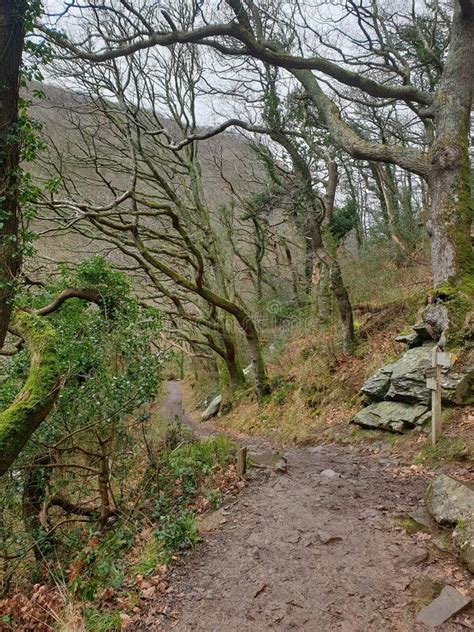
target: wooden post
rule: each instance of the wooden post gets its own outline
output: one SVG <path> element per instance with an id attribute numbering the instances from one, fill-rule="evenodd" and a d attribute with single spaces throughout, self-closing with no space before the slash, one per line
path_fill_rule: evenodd
<path id="1" fill-rule="evenodd" d="M 243 476 L 246 472 L 247 462 L 247 447 L 241 447 L 237 452 L 236 467 L 236 471 L 239 476 Z"/>
<path id="2" fill-rule="evenodd" d="M 438 362 L 438 356 L 439 348 L 437 344 L 433 349 L 432 356 L 433 379 L 434 381 L 431 391 L 432 417 L 432 445 L 435 446 L 441 434 L 441 373 L 440 366 Z"/>

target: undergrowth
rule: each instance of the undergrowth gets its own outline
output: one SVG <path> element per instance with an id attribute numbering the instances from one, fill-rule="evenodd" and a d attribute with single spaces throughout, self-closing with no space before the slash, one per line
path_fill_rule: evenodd
<path id="1" fill-rule="evenodd" d="M 118 516 L 115 522 L 102 531 L 92 528 L 81 535 L 70 533 L 69 537 L 76 538 L 76 554 L 69 560 L 61 558 L 61 548 L 56 551 L 57 563 L 47 562 L 51 590 L 61 596 L 57 601 L 57 607 L 50 614 L 35 610 L 35 603 L 24 594 L 17 594 L 0 602 L 1 630 L 48 630 L 61 628 L 61 612 L 72 598 L 81 613 L 81 629 L 92 632 L 104 632 L 121 629 L 121 613 L 131 613 L 140 600 L 141 590 L 154 585 L 158 594 L 163 588 L 163 575 L 168 564 L 194 547 L 199 540 L 195 517 L 197 513 L 213 506 L 207 497 L 218 498 L 222 490 L 231 487 L 237 480 L 233 466 L 234 444 L 227 438 L 218 435 L 199 442 L 177 424 L 172 424 L 164 440 L 145 470 L 137 490 L 137 498 L 129 501 L 129 509 Z M 37 621 L 34 628 L 28 627 L 33 620 Z"/>
<path id="2" fill-rule="evenodd" d="M 280 342 L 278 350 L 272 347 L 272 362 L 270 366 L 272 393 L 263 404 L 258 405 L 252 395 L 247 392 L 238 398 L 230 414 L 220 417 L 217 422 L 221 427 L 251 435 L 262 435 L 284 444 L 304 444 L 310 442 L 360 442 L 360 430 L 348 423 L 361 404 L 358 392 L 365 379 L 381 366 L 397 357 L 404 348 L 393 339 L 404 326 L 408 313 L 407 308 L 394 314 L 366 339 L 360 339 L 356 352 L 351 355 L 343 354 L 339 346 L 339 328 L 333 327 L 321 328 L 315 316 L 309 316 L 294 329 L 287 331 L 285 344 L 281 343 L 284 333 L 278 332 Z"/>

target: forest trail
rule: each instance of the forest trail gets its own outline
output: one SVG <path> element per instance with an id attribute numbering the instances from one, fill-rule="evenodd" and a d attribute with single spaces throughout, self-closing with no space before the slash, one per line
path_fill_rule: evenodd
<path id="1" fill-rule="evenodd" d="M 408 535 L 395 519 L 419 507 L 427 484 L 425 477 L 379 455 L 365 455 L 349 447 L 317 446 L 286 449 L 288 474 L 271 473 L 256 478 L 240 495 L 234 505 L 223 511 L 217 529 L 205 534 L 197 552 L 172 569 L 166 601 L 151 602 L 131 624 L 129 630 L 148 630 L 218 632 L 310 631 L 315 632 L 415 632 L 429 629 L 416 622 L 416 611 L 422 607 L 412 592 L 417 584 L 422 592 L 434 581 L 466 588 L 468 577 L 448 556 L 436 553 L 427 534 Z M 201 433 L 210 433 L 190 418 L 183 409 L 180 382 L 168 382 L 162 413 L 170 418 L 176 415 Z M 472 629 L 472 608 L 437 629 L 448 631 Z"/>

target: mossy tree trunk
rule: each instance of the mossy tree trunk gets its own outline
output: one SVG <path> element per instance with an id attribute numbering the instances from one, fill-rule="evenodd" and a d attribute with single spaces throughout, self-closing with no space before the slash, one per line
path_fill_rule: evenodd
<path id="1" fill-rule="evenodd" d="M 436 135 L 429 154 L 431 170 L 428 179 L 431 201 L 431 213 L 430 226 L 433 284 L 437 286 L 444 282 L 456 280 L 461 277 L 474 274 L 474 259 L 471 241 L 471 227 L 473 219 L 473 201 L 471 189 L 469 155 L 469 136 L 472 101 L 472 91 L 474 84 L 474 2 L 470 0 L 456 1 L 452 26 L 450 46 L 440 85 L 435 97 L 434 106 Z"/>
<path id="2" fill-rule="evenodd" d="M 226 392 L 230 396 L 236 391 L 244 386 L 245 382 L 245 377 L 239 359 L 237 351 L 237 346 L 234 334 L 223 329 L 220 334 L 222 345 L 217 341 L 216 336 L 209 333 L 206 336 L 209 346 L 221 359 L 221 363 L 218 364 L 218 369 L 220 386 L 222 393 Z M 221 371 L 221 365 L 225 372 Z"/>
<path id="3" fill-rule="evenodd" d="M 1 53 L 0 74 L 0 349 L 4 343 L 12 310 L 16 279 L 20 271 L 21 259 L 19 237 L 20 218 L 19 195 L 19 180 L 20 144 L 18 124 L 18 104 L 21 63 L 24 39 L 24 19 L 28 3 L 22 0 L 2 0 L 0 11 L 0 49 Z"/>
<path id="4" fill-rule="evenodd" d="M 33 433 L 39 425 L 46 417 L 52 408 L 59 393 L 60 370 L 56 352 L 56 345 L 57 335 L 47 320 L 37 315 L 21 311 L 15 311 L 11 319 L 11 327 L 24 338 L 31 355 L 29 373 L 26 381 L 16 398 L 8 408 L 0 414 L 0 477 L 6 472 L 18 456 Z"/>

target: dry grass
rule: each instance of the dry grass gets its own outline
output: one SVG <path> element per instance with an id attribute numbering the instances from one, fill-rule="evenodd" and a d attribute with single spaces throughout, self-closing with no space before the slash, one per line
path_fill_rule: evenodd
<path id="1" fill-rule="evenodd" d="M 382 365 L 398 356 L 404 347 L 394 341 L 394 336 L 405 326 L 407 315 L 405 310 L 401 310 L 378 331 L 373 333 L 368 340 L 361 341 L 354 355 L 344 355 L 339 351 L 334 330 L 321 331 L 315 322 L 308 321 L 296 331 L 291 333 L 279 357 L 270 366 L 273 389 L 271 397 L 260 407 L 251 395 L 244 394 L 231 413 L 217 420 L 218 426 L 231 431 L 246 434 L 264 436 L 276 442 L 286 444 L 299 444 L 319 442 L 350 441 L 357 438 L 357 429 L 349 425 L 349 421 L 360 407 L 359 389 L 367 377 Z"/>

